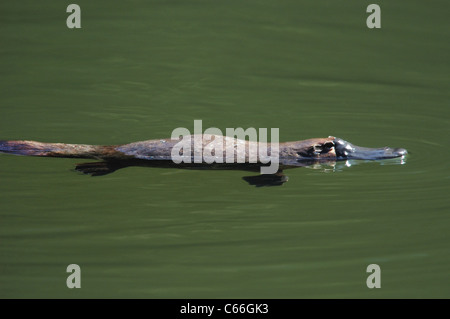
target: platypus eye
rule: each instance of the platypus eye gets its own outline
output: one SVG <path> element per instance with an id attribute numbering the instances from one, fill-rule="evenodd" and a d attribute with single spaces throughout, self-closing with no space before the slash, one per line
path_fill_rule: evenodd
<path id="1" fill-rule="evenodd" d="M 322 144 L 317 144 L 313 146 L 313 148 L 314 154 L 318 155 L 319 154 L 327 153 L 334 147 L 334 143 L 332 142 L 326 142 Z"/>
<path id="2" fill-rule="evenodd" d="M 304 150 L 297 152 L 300 156 L 305 157 L 318 157 L 322 154 L 326 154 L 327 153 L 334 147 L 334 143 L 332 142 L 324 142 L 326 143 L 321 143 L 315 144 L 311 146 Z"/>
<path id="3" fill-rule="evenodd" d="M 315 154 L 320 154 L 323 150 L 323 144 L 316 144 L 312 146 L 311 151 Z"/>

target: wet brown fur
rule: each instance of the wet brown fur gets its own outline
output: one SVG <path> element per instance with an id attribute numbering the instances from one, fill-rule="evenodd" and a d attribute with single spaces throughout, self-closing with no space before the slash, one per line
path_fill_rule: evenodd
<path id="1" fill-rule="evenodd" d="M 107 146 L 97 145 L 72 144 L 58 143 L 45 143 L 33 141 L 0 141 L 0 152 L 18 155 L 71 158 L 81 158 L 122 161 L 125 160 L 140 159 L 152 161 L 157 160 L 171 160 L 172 148 L 181 140 L 163 139 L 157 139 L 121 145 L 111 145 Z M 215 154 L 211 152 L 212 155 L 222 156 L 225 165 L 227 155 L 232 154 L 234 158 L 232 162 L 237 163 L 238 153 L 245 158 L 245 163 L 250 163 L 250 155 L 249 151 L 252 146 L 257 150 L 257 162 L 260 162 L 259 157 L 259 147 L 263 146 L 267 147 L 267 156 L 271 155 L 272 149 L 270 144 L 247 141 L 221 136 L 211 135 L 196 136 L 192 135 L 191 142 L 191 156 L 202 153 L 205 148 L 212 145 L 220 138 L 224 149 L 223 154 Z M 322 158 L 327 159 L 336 157 L 333 146 L 333 137 L 327 138 L 318 138 L 301 141 L 281 143 L 279 145 L 279 159 L 296 159 L 306 158 L 317 159 Z M 194 142 L 195 138 L 200 138 L 200 145 Z M 239 150 L 239 144 L 243 147 Z M 201 145 L 201 149 L 197 146 Z M 227 154 L 227 147 L 229 151 Z"/>

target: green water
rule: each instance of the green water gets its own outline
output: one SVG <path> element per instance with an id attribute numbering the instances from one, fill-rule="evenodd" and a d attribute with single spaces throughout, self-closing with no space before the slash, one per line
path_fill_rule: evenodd
<path id="1" fill-rule="evenodd" d="M 235 1 L 77 1 L 81 8 L 82 29 L 71 30 L 66 27 L 68 1 L 1 1 L 0 5 L 0 138 L 88 144 L 118 144 L 170 136 L 175 127 L 193 128 L 193 119 L 202 119 L 204 127 L 279 128 L 282 142 L 333 135 L 367 147 L 393 146 L 407 148 L 410 153 L 404 165 L 374 162 L 344 168 L 336 172 L 303 168 L 286 171 L 290 181 L 281 187 L 254 188 L 241 179 L 250 173 L 237 171 L 197 171 L 133 167 L 102 177 L 88 177 L 71 171 L 78 160 L 0 155 L 0 297 L 89 298 L 93 297 L 158 298 L 449 298 L 449 154 L 449 1 L 377 1 L 381 8 L 382 29 L 366 28 L 368 1 Z M 66 288 L 66 266 L 73 263 L 81 265 L 81 289 Z M 381 267 L 381 289 L 368 289 L 366 267 L 373 262 Z"/>

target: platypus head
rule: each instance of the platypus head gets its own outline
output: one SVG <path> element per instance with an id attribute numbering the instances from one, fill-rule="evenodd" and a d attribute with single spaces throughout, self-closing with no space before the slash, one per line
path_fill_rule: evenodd
<path id="1" fill-rule="evenodd" d="M 291 142 L 285 143 L 288 155 L 295 156 L 298 161 L 331 161 L 351 159 L 368 160 L 377 160 L 401 157 L 407 154 L 406 149 L 400 148 L 392 148 L 388 147 L 380 148 L 369 148 L 356 146 L 340 138 L 336 138 L 331 136 L 327 138 L 320 138 L 312 139 L 296 142 Z"/>
<path id="2" fill-rule="evenodd" d="M 369 148 L 357 146 L 350 143 L 340 138 L 335 138 L 333 142 L 334 144 L 336 156 L 339 159 L 351 159 L 370 160 L 374 160 L 394 158 L 401 157 L 407 154 L 407 150 L 402 148 L 392 148 L 388 147 L 380 148 Z"/>

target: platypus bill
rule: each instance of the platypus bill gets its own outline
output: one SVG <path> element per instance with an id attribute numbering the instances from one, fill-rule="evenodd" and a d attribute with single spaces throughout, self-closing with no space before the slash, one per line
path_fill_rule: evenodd
<path id="1" fill-rule="evenodd" d="M 106 175 L 124 167 L 133 166 L 209 169 L 234 169 L 250 171 L 258 171 L 261 167 L 270 165 L 260 162 L 259 155 L 255 164 L 249 160 L 249 148 L 254 147 L 260 147 L 261 143 L 241 140 L 225 136 L 205 134 L 201 136 L 199 145 L 192 143 L 191 152 L 191 158 L 212 144 L 218 142 L 225 146 L 230 146 L 234 149 L 239 145 L 245 145 L 245 148 L 237 148 L 237 152 L 244 154 L 235 154 L 230 162 L 225 151 L 219 154 L 212 154 L 217 158 L 223 157 L 222 163 L 207 163 L 203 161 L 199 163 L 184 163 L 176 164 L 172 159 L 172 149 L 182 139 L 157 139 L 121 145 L 111 145 L 107 146 L 57 143 L 47 143 L 20 140 L 0 141 L 0 152 L 17 155 L 71 158 L 83 158 L 101 160 L 100 162 L 94 162 L 77 164 L 75 170 L 94 176 Z M 342 139 L 331 136 L 327 138 L 316 138 L 300 141 L 279 143 L 279 169 L 277 173 L 243 177 L 249 184 L 259 187 L 264 186 L 280 186 L 289 179 L 282 173 L 283 169 L 321 164 L 332 164 L 338 161 L 354 159 L 359 160 L 378 160 L 405 156 L 408 152 L 402 148 L 368 148 L 356 146 Z M 271 143 L 264 144 L 270 157 Z M 197 136 L 192 135 L 190 140 L 194 141 Z M 237 161 L 238 155 L 245 160 Z"/>

